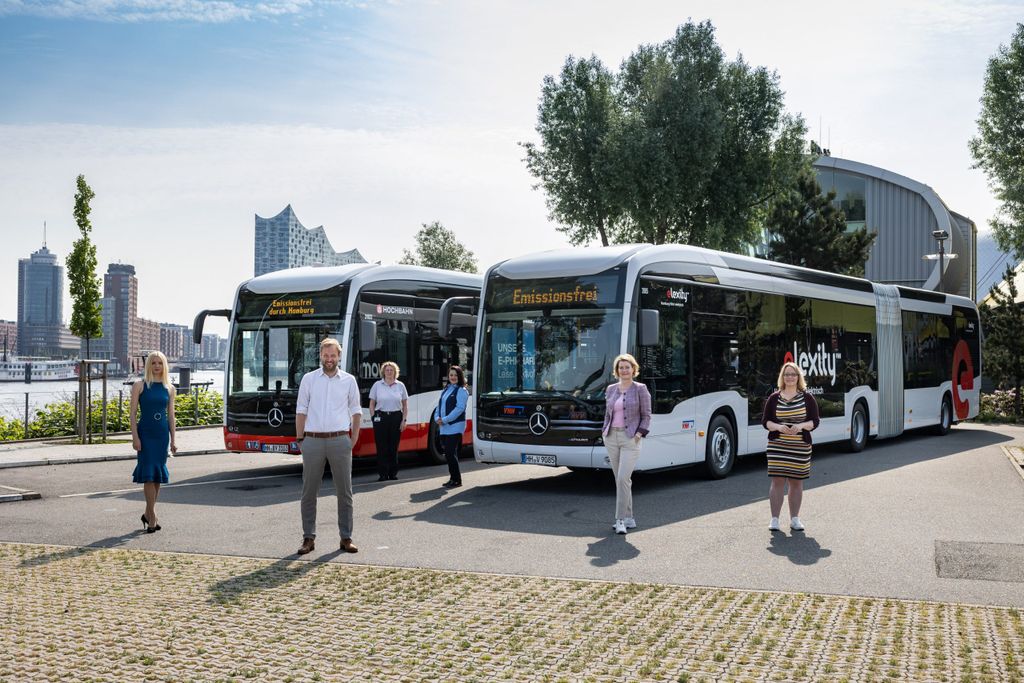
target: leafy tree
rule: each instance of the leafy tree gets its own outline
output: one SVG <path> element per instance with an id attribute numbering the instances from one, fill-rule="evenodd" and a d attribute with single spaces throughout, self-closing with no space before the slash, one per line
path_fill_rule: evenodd
<path id="1" fill-rule="evenodd" d="M 1021 389 L 1024 372 L 1024 305 L 1017 303 L 1018 291 L 1015 282 L 1016 273 L 1013 267 L 1008 265 L 1004 274 L 1004 282 L 1008 283 L 1005 292 L 996 284 L 990 291 L 991 305 L 984 303 L 980 308 L 981 322 L 985 337 L 983 349 L 983 366 L 987 374 L 1002 387 L 1011 387 L 1015 390 L 1014 413 L 1017 417 L 1022 416 Z"/>
<path id="2" fill-rule="evenodd" d="M 90 356 L 90 339 L 102 337 L 102 326 L 100 280 L 96 273 L 97 267 L 96 245 L 91 242 L 90 234 L 92 227 L 89 216 L 91 212 L 90 202 L 95 196 L 93 191 L 86 182 L 84 175 L 78 175 L 77 180 L 77 191 L 75 197 L 74 217 L 81 233 L 66 261 L 70 291 L 73 301 L 73 310 L 69 329 L 74 334 L 86 340 L 86 357 Z"/>
<path id="3" fill-rule="evenodd" d="M 438 221 L 423 225 L 415 236 L 416 244 L 415 252 L 403 249 L 403 256 L 398 263 L 474 273 L 478 270 L 475 255 L 457 240 L 454 232 L 446 228 Z"/>
<path id="4" fill-rule="evenodd" d="M 848 275 L 863 277 L 865 263 L 877 234 L 864 228 L 847 233 L 844 213 L 834 205 L 835 191 L 831 190 L 824 196 L 812 168 L 805 168 L 798 177 L 795 186 L 779 195 L 773 203 L 767 222 L 769 234 L 769 258 L 775 261 Z"/>
<path id="5" fill-rule="evenodd" d="M 587 242 L 596 235 L 609 242 L 685 243 L 736 251 L 754 239 L 771 197 L 794 181 L 802 164 L 805 127 L 801 117 L 785 114 L 777 74 L 748 66 L 740 57 L 729 63 L 716 42 L 712 24 L 687 22 L 665 43 L 641 46 L 624 61 L 610 86 L 606 71 L 596 58 L 580 61 L 569 58 L 559 80 L 546 79 L 539 109 L 537 130 L 542 142 L 528 149 L 527 165 L 547 193 L 553 217 L 567 224 L 561 228 L 575 245 Z"/>
<path id="6" fill-rule="evenodd" d="M 525 148 L 527 169 L 539 180 L 538 186 L 545 190 L 551 218 L 562 224 L 557 229 L 568 234 L 571 244 L 584 244 L 598 237 L 604 247 L 609 244 L 609 232 L 621 209 L 612 196 L 609 178 L 613 160 L 609 159 L 609 137 L 617 113 L 614 77 L 595 55 L 585 60 L 569 56 L 558 79 L 548 75 L 544 78 L 536 128 L 542 143 L 520 143 Z"/>
<path id="7" fill-rule="evenodd" d="M 1024 24 L 1019 23 L 1009 45 L 1002 45 L 988 63 L 981 102 L 982 108 L 978 122 L 978 135 L 970 139 L 969 146 L 977 168 L 981 168 L 988 177 L 990 186 L 1001 203 L 997 216 L 992 222 L 995 238 L 1001 249 L 1014 252 L 1017 259 L 1024 258 Z"/>

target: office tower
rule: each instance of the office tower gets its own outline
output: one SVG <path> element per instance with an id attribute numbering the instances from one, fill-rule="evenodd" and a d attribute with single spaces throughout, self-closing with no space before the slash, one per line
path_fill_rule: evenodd
<path id="1" fill-rule="evenodd" d="M 18 259 L 18 306 L 17 310 L 18 340 L 18 354 L 22 356 L 57 357 L 61 356 L 61 330 L 62 326 L 64 269 L 58 262 L 57 256 L 49 251 L 45 244 L 37 251 L 32 253 L 29 258 Z"/>

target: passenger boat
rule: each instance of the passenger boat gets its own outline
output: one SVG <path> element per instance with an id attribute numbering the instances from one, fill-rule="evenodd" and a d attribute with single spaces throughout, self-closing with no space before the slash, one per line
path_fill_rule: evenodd
<path id="1" fill-rule="evenodd" d="M 77 379 L 79 362 L 75 360 L 53 360 L 41 358 L 24 357 L 18 358 L 10 357 L 6 360 L 0 360 L 0 381 L 18 382 L 55 381 L 64 381 Z"/>

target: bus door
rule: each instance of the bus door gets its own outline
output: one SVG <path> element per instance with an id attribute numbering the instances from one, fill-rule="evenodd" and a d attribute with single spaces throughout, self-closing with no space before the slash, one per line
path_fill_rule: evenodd
<path id="1" fill-rule="evenodd" d="M 740 332 L 744 324 L 744 318 L 736 316 L 707 314 L 701 313 L 692 316 L 693 346 L 693 367 L 698 419 L 701 431 L 706 431 L 714 414 L 727 409 L 732 412 L 739 434 L 733 433 L 733 437 L 737 439 L 738 453 L 745 452 L 747 444 L 746 428 L 748 408 L 745 390 L 740 379 L 740 357 L 739 352 Z M 702 444 L 698 442 L 698 455 L 703 458 Z"/>

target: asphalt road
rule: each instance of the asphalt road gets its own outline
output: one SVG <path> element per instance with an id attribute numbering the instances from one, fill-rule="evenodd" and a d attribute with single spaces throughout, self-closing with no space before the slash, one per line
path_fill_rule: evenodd
<path id="1" fill-rule="evenodd" d="M 860 455 L 829 448 L 817 448 L 801 514 L 808 531 L 789 533 L 785 511 L 782 533 L 770 534 L 764 456 L 742 459 L 728 479 L 708 482 L 695 470 L 635 475 L 633 487 L 638 528 L 624 537 L 613 535 L 614 489 L 609 473 L 589 475 L 535 466 L 486 466 L 463 460 L 465 486 L 452 492 L 441 488 L 448 469 L 405 461 L 398 482 L 378 483 L 372 468 L 359 467 L 354 477 L 357 555 L 339 554 L 333 483 L 326 479 L 319 504 L 317 549 L 310 558 L 371 564 L 534 575 L 947 601 L 1024 607 L 1024 480 L 998 446 L 1024 442 L 1024 428 L 959 426 L 944 438 L 912 434 L 893 441 L 874 442 Z M 149 549 L 276 558 L 291 556 L 302 540 L 298 506 L 302 468 L 297 457 L 225 454 L 178 458 L 170 461 L 172 484 L 163 488 L 158 507 L 162 532 L 141 534 L 142 488 L 130 482 L 132 462 L 111 462 L 0 470 L 0 484 L 39 491 L 43 499 L 0 504 L 0 541 Z"/>

